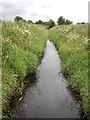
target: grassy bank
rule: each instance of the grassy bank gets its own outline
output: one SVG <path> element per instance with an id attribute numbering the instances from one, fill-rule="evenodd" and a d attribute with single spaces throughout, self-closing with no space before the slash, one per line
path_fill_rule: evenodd
<path id="1" fill-rule="evenodd" d="M 62 61 L 62 68 L 65 76 L 66 76 L 68 83 L 69 86 L 71 90 L 75 95 L 78 99 L 81 104 L 81 105 L 84 110 L 85 114 L 87 114 L 88 108 L 88 44 L 87 35 L 88 37 L 87 26 L 88 28 L 87 24 L 82 24 L 78 25 L 66 25 L 58 27 L 55 27 L 50 30 L 50 38 L 54 43 L 57 49 L 59 54 Z"/>
<path id="2" fill-rule="evenodd" d="M 2 27 L 2 101 L 3 113 L 3 117 L 11 118 L 11 108 L 10 103 L 11 105 L 11 99 L 13 99 L 17 96 L 18 100 L 21 97 L 25 88 L 25 76 L 28 74 L 35 72 L 35 71 L 39 64 L 42 56 L 43 56 L 45 46 L 47 37 L 47 30 L 43 27 L 38 25 L 29 24 L 21 22 L 19 23 L 7 22 L 3 22 Z M 31 80 L 32 82 L 32 79 Z"/>
<path id="3" fill-rule="evenodd" d="M 2 51 L 1 44 L 1 39 L 2 27 L 2 22 L 0 20 L 0 118 L 2 118 L 2 106 L 1 108 L 2 104 L 2 87 L 1 74 L 1 65 L 2 67 L 1 62 L 1 49 Z"/>

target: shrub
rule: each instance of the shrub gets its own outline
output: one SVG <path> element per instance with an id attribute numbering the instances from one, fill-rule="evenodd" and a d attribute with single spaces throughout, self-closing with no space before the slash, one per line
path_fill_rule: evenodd
<path id="1" fill-rule="evenodd" d="M 48 25 L 50 29 L 51 28 L 55 26 L 55 22 L 51 19 L 48 21 Z"/>

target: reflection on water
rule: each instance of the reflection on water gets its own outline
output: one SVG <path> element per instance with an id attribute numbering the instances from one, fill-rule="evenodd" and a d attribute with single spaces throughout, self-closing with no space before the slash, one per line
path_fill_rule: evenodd
<path id="1" fill-rule="evenodd" d="M 57 52 L 53 44 L 53 43 L 48 40 L 47 43 L 45 52 L 41 65 L 37 68 L 36 72 L 36 76 L 37 80 L 36 84 L 28 89 L 25 94 L 24 98 L 20 104 L 17 108 L 14 114 L 14 117 L 17 118 L 79 118 L 80 116 L 80 115 L 79 111 L 80 107 L 79 103 L 77 103 L 70 93 L 70 92 L 67 88 L 67 83 L 65 79 L 61 73 L 61 62 Z"/>

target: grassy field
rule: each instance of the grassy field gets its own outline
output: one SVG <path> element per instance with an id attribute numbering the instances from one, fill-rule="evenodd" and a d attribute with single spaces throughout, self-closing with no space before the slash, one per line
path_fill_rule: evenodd
<path id="1" fill-rule="evenodd" d="M 67 79 L 69 87 L 75 96 L 76 96 L 80 103 L 85 113 L 86 114 L 87 114 L 88 108 L 88 38 L 87 40 L 88 32 L 88 25 L 86 24 L 80 24 L 78 25 L 64 25 L 59 27 L 55 27 L 50 30 L 50 38 L 53 42 L 55 45 L 57 49 L 59 54 L 62 61 L 62 66 L 64 74 Z"/>
<path id="2" fill-rule="evenodd" d="M 26 81 L 24 80 L 25 76 L 31 73 L 34 73 L 36 69 L 40 63 L 41 59 L 43 55 L 46 43 L 47 35 L 47 31 L 45 27 L 37 25 L 29 24 L 21 22 L 19 23 L 7 22 L 3 22 L 2 27 L 2 95 L 3 95 L 2 97 L 3 117 L 10 118 L 11 116 L 11 100 L 13 100 L 16 95 L 18 99 L 21 97 L 25 88 L 25 83 Z M 31 80 L 32 82 L 32 79 Z"/>

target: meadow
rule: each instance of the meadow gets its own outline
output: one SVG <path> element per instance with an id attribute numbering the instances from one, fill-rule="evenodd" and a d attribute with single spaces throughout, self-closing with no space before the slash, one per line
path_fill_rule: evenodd
<path id="1" fill-rule="evenodd" d="M 69 88 L 80 103 L 83 110 L 85 114 L 84 117 L 87 115 L 88 109 L 88 37 L 87 39 L 88 33 L 88 25 L 86 24 L 79 24 L 77 25 L 62 25 L 58 27 L 59 26 L 54 27 L 50 29 L 50 39 L 55 45 L 57 49 L 60 56 L 62 62 L 62 66 L 63 72 L 67 80 L 69 87 Z"/>
<path id="2" fill-rule="evenodd" d="M 25 80 L 25 78 L 29 73 L 29 76 L 32 76 L 32 72 L 33 74 L 40 63 L 41 59 L 43 55 L 46 44 L 47 35 L 47 31 L 45 27 L 37 25 L 25 23 L 23 22 L 13 23 L 15 22 L 3 22 L 2 25 L 2 102 L 3 118 L 9 118 L 12 116 L 13 110 L 11 104 L 13 104 L 15 97 L 18 101 L 21 98 L 25 89 L 25 85 L 26 83 L 30 85 L 31 85 L 32 79 L 28 80 Z"/>

